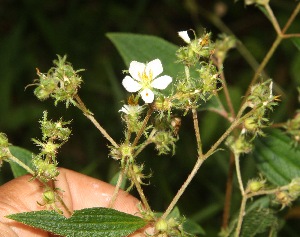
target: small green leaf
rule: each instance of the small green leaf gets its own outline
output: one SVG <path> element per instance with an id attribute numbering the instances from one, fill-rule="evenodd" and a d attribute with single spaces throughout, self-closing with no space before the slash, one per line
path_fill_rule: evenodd
<path id="1" fill-rule="evenodd" d="M 69 237 L 79 236 L 77 237 L 117 237 L 126 236 L 145 226 L 146 222 L 139 217 L 128 214 L 107 208 L 88 208 L 73 212 L 75 213 L 69 218 L 63 216 L 54 211 L 40 211 L 20 213 L 7 216 L 9 218 L 27 225 L 45 230 L 58 235 Z"/>
<path id="2" fill-rule="evenodd" d="M 32 155 L 33 153 L 23 148 L 15 146 L 10 146 L 9 149 L 12 155 L 19 159 L 21 161 L 32 169 L 33 169 L 32 159 Z M 10 162 L 9 162 L 14 176 L 15 178 L 24 175 L 29 173 L 22 167 L 16 163 L 12 161 Z"/>
<path id="3" fill-rule="evenodd" d="M 300 51 L 300 38 L 298 37 L 299 38 L 294 37 L 296 38 L 291 38 L 291 40 L 297 49 Z"/>
<path id="4" fill-rule="evenodd" d="M 255 149 L 253 153 L 253 156 L 261 173 L 271 182 L 276 185 L 281 186 L 290 183 L 292 179 L 296 177 L 300 177 L 300 150 L 292 146 L 292 142 L 290 138 L 284 134 L 279 130 L 273 130 L 267 132 L 267 136 L 256 139 L 255 145 Z"/>
<path id="5" fill-rule="evenodd" d="M 205 231 L 204 230 L 199 224 L 194 221 L 190 219 L 186 219 L 184 223 L 183 222 L 183 227 L 184 231 L 190 234 L 194 234 L 205 235 Z"/>

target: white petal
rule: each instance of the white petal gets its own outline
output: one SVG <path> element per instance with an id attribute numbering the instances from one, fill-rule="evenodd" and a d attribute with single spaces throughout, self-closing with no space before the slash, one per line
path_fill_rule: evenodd
<path id="1" fill-rule="evenodd" d="M 156 59 L 150 62 L 146 65 L 146 73 L 149 77 L 150 75 L 150 70 L 152 74 L 152 79 L 156 78 L 157 76 L 163 72 L 163 69 L 161 61 L 158 59 Z"/>
<path id="2" fill-rule="evenodd" d="M 135 92 L 139 91 L 142 87 L 140 84 L 129 76 L 127 76 L 123 79 L 122 84 L 128 92 Z"/>
<path id="3" fill-rule="evenodd" d="M 126 107 L 128 106 L 124 105 L 119 111 L 120 112 L 125 112 L 123 113 L 128 114 L 129 113 L 127 108 Z"/>
<path id="4" fill-rule="evenodd" d="M 154 93 L 149 89 L 144 89 L 141 93 L 140 92 L 141 96 L 145 103 L 152 103 L 154 99 Z"/>
<path id="5" fill-rule="evenodd" d="M 179 31 L 178 34 L 180 38 L 182 38 L 188 45 L 191 41 L 191 40 L 187 32 L 188 31 Z"/>
<path id="6" fill-rule="evenodd" d="M 145 71 L 146 65 L 143 63 L 138 62 L 136 61 L 132 61 L 130 64 L 129 68 L 129 72 L 132 77 L 133 78 L 139 81 L 141 80 L 140 77 L 141 74 Z"/>
<path id="7" fill-rule="evenodd" d="M 155 79 L 155 80 L 152 81 L 151 85 L 153 88 L 160 89 L 165 89 L 172 81 L 172 77 L 166 75 Z"/>

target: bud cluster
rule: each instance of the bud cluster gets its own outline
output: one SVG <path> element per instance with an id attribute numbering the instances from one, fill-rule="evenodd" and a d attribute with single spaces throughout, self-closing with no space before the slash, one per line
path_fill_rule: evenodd
<path id="1" fill-rule="evenodd" d="M 253 147 L 252 143 L 249 138 L 245 133 L 241 133 L 239 137 L 235 138 L 234 136 L 229 136 L 226 141 L 226 145 L 231 149 L 233 153 L 237 155 L 242 154 L 246 154 L 252 151 Z"/>
<path id="2" fill-rule="evenodd" d="M 82 69 L 75 71 L 70 63 L 66 61 L 66 56 L 62 57 L 58 56 L 58 60 L 54 60 L 54 64 L 55 66 L 50 69 L 47 73 L 41 73 L 37 68 L 37 75 L 40 77 L 36 81 L 34 85 L 37 85 L 37 88 L 34 90 L 34 94 L 39 98 L 37 99 L 43 100 L 47 99 L 51 97 L 55 99 L 55 106 L 59 102 L 65 102 L 67 107 L 71 104 L 76 104 L 73 98 L 77 93 L 78 89 L 82 83 L 82 79 L 77 73 L 84 70 Z"/>
<path id="3" fill-rule="evenodd" d="M 281 191 L 276 192 L 275 197 L 275 201 L 283 206 L 281 207 L 283 208 L 292 204 L 293 201 L 300 197 L 300 177 L 293 179 L 289 185 L 288 186 L 287 190 Z"/>
<path id="4" fill-rule="evenodd" d="M 296 146 L 299 145 L 300 141 L 300 111 L 297 111 L 297 112 L 293 119 L 287 121 L 284 127 L 285 128 L 287 133 L 292 137 Z"/>
<path id="5" fill-rule="evenodd" d="M 185 232 L 183 226 L 184 218 L 177 218 L 171 217 L 167 219 L 158 219 L 155 224 L 155 231 L 156 235 L 155 236 L 165 237 L 172 236 L 181 236 L 183 237 L 194 236 L 190 234 Z"/>
<path id="6" fill-rule="evenodd" d="M 45 111 L 43 115 L 43 119 L 40 121 L 42 133 L 43 134 L 42 141 L 36 139 L 32 139 L 34 143 L 40 147 L 40 153 L 33 157 L 33 163 L 35 170 L 35 177 L 37 177 L 41 180 L 45 182 L 54 179 L 59 175 L 59 171 L 57 169 L 58 161 L 57 163 L 56 157 L 58 149 L 68 140 L 72 130 L 64 126 L 69 124 L 71 122 L 63 122 L 61 118 L 58 122 L 53 122 L 47 119 L 47 112 Z"/>
<path id="7" fill-rule="evenodd" d="M 244 127 L 245 131 L 251 133 L 255 137 L 258 135 L 263 135 L 262 128 L 269 126 L 270 122 L 266 115 L 268 110 L 273 110 L 273 106 L 277 105 L 278 96 L 273 96 L 272 90 L 273 86 L 273 82 L 270 80 L 255 85 L 251 88 L 251 92 L 247 99 L 246 105 L 254 110 L 251 116 L 245 119 L 244 123 Z"/>
<path id="8" fill-rule="evenodd" d="M 8 139 L 6 135 L 7 134 L 1 133 L 0 134 L 0 168 L 2 165 L 3 161 L 7 159 L 8 158 L 10 153 L 8 148 L 10 144 L 8 141 Z"/>

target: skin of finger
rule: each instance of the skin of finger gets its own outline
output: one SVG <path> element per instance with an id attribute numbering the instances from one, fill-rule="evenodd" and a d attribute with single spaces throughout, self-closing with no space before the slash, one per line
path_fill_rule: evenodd
<path id="1" fill-rule="evenodd" d="M 7 183 L 0 187 L 0 233 L 9 233 L 4 236 L 7 237 L 13 237 L 17 236 L 28 237 L 44 237 L 49 236 L 46 232 L 32 228 L 17 222 L 5 218 L 6 215 L 22 212 L 42 210 L 45 208 L 38 205 L 37 201 L 42 203 L 41 196 L 43 189 L 40 183 L 36 180 L 29 182 L 28 181 L 31 177 L 27 175 L 15 179 Z M 90 207 L 107 207 L 114 191 L 115 187 L 102 181 L 86 176 L 76 172 L 61 168 L 55 186 L 63 190 L 62 195 L 63 200 L 70 209 L 71 211 Z M 113 208 L 125 212 L 132 214 L 137 214 L 138 212 L 137 206 L 138 200 L 133 197 L 124 191 L 120 190 L 118 197 Z"/>

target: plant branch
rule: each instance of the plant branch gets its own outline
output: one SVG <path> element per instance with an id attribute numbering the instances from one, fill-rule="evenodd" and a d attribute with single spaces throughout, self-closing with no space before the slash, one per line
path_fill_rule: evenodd
<path id="1" fill-rule="evenodd" d="M 101 133 L 114 147 L 118 148 L 119 146 L 114 140 L 106 131 L 98 122 L 94 117 L 92 113 L 87 109 L 85 105 L 82 101 L 78 94 L 76 94 L 75 97 L 74 97 L 77 103 L 77 106 L 83 113 L 94 125 Z"/>
<path id="2" fill-rule="evenodd" d="M 242 180 L 240 166 L 239 158 L 239 154 L 235 154 L 234 152 L 235 162 L 235 164 L 237 176 L 238 181 L 240 190 L 242 195 L 243 197 L 245 193 L 245 192 Z"/>
<path id="3" fill-rule="evenodd" d="M 217 66 L 219 70 L 220 74 L 221 81 L 222 83 L 223 89 L 225 96 L 227 104 L 229 108 L 230 114 L 231 112 L 231 116 L 234 120 L 235 116 L 235 113 L 232 102 L 229 92 L 227 84 L 225 78 L 224 71 L 222 70 L 223 66 L 218 58 Z"/>
<path id="4" fill-rule="evenodd" d="M 150 118 L 153 111 L 154 110 L 150 107 L 149 107 L 146 117 L 145 117 L 141 128 L 138 133 L 133 142 L 132 147 L 135 147 L 136 146 L 144 131 Z"/>
<path id="5" fill-rule="evenodd" d="M 131 165 L 129 167 L 130 177 L 132 177 L 132 181 L 133 181 L 136 188 L 138 192 L 142 202 L 147 211 L 151 211 L 151 209 L 147 200 L 146 196 L 145 196 L 142 188 L 136 177 L 136 176 Z"/>
<path id="6" fill-rule="evenodd" d="M 118 195 L 119 190 L 122 182 L 123 180 L 124 173 L 123 170 L 120 170 L 120 171 L 117 182 L 115 187 L 114 192 L 111 199 L 109 204 L 108 207 L 109 208 L 113 208 L 113 206 L 115 202 Z M 125 174 L 127 171 L 128 170 L 125 170 Z"/>
<path id="7" fill-rule="evenodd" d="M 234 155 L 231 151 L 230 155 L 228 172 L 226 186 L 226 191 L 225 195 L 224 208 L 222 220 L 222 228 L 225 229 L 228 227 L 228 223 L 230 215 L 230 210 L 232 193 L 233 185 L 233 172 L 235 163 L 234 156 Z"/>
<path id="8" fill-rule="evenodd" d="M 269 4 L 270 3 L 264 5 L 264 6 L 267 11 L 268 14 L 270 18 L 269 18 L 277 34 L 280 35 L 281 33 L 281 29 L 277 20 Z"/>
<path id="9" fill-rule="evenodd" d="M 9 155 L 8 159 L 16 163 L 23 168 L 29 173 L 34 176 L 35 172 L 28 166 L 21 161 L 10 153 L 9 149 L 7 148 L 8 149 L 8 153 Z"/>
<path id="10" fill-rule="evenodd" d="M 202 152 L 202 143 L 200 133 L 198 121 L 198 118 L 196 109 L 193 108 L 192 111 L 193 117 L 193 121 L 195 133 L 197 143 L 197 147 L 198 155 L 199 158 L 202 157 L 203 153 Z"/>

